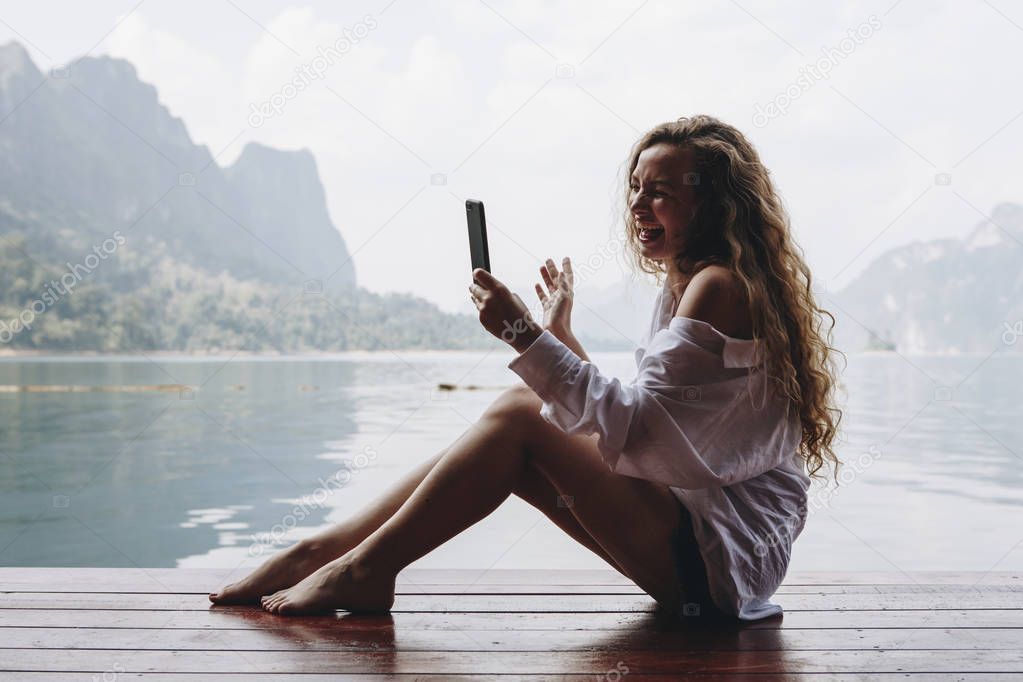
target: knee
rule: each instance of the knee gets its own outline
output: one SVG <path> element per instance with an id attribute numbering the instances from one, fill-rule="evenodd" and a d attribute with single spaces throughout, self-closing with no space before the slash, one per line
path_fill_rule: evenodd
<path id="1" fill-rule="evenodd" d="M 503 391 L 495 401 L 485 410 L 484 417 L 499 419 L 508 423 L 519 424 L 524 419 L 529 419 L 538 415 L 542 402 L 529 386 L 522 382 L 518 383 Z"/>
<path id="2" fill-rule="evenodd" d="M 512 386 L 507 389 L 502 393 L 502 397 L 515 402 L 529 404 L 539 403 L 540 399 L 530 387 L 522 381 L 518 381 Z"/>

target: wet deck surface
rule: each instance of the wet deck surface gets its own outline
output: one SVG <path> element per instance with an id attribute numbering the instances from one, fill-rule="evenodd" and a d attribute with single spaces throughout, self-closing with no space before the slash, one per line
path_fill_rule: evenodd
<path id="1" fill-rule="evenodd" d="M 243 575 L 223 570 L 53 568 L 0 568 L 0 680 L 200 680 L 222 678 L 239 680 L 330 679 L 596 679 L 613 680 L 667 679 L 766 680 L 1023 679 L 1023 574 L 1007 572 L 973 573 L 792 573 L 774 598 L 786 610 L 782 616 L 737 626 L 696 627 L 664 617 L 650 598 L 614 571 L 472 570 L 406 570 L 400 577 L 392 614 L 289 618 L 270 615 L 255 607 L 212 607 L 205 594 Z"/>

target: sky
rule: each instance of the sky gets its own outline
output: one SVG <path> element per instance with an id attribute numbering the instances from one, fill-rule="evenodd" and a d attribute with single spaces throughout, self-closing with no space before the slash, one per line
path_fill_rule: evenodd
<path id="1" fill-rule="evenodd" d="M 466 288 L 471 279 L 464 212 L 466 197 L 486 202 L 493 273 L 528 301 L 543 258 L 570 256 L 576 264 L 579 297 L 632 276 L 621 253 L 620 178 L 630 147 L 643 132 L 661 122 L 706 112 L 736 126 L 753 142 L 776 183 L 818 287 L 836 291 L 885 250 L 911 241 L 964 236 L 1001 201 L 1023 202 L 1017 165 L 1023 129 L 1023 4 L 1006 0 L 831 2 L 613 0 L 609 2 L 461 0 L 281 3 L 235 0 L 96 0 L 84 3 L 38 1 L 0 4 L 0 42 L 20 41 L 42 69 L 57 67 L 84 54 L 117 56 L 132 61 L 142 79 L 157 86 L 160 100 L 225 167 L 252 141 L 284 149 L 309 149 L 316 158 L 332 218 L 354 255 L 359 284 L 376 292 L 416 292 L 450 311 L 475 313 Z"/>

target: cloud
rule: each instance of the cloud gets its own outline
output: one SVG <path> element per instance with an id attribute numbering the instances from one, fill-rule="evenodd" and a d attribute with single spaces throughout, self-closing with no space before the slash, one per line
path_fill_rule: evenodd
<path id="1" fill-rule="evenodd" d="M 112 56 L 123 58 L 133 63 L 141 79 L 156 86 L 162 103 L 175 115 L 183 119 L 193 139 L 209 145 L 214 154 L 238 132 L 239 126 L 234 123 L 234 112 L 241 113 L 230 65 L 223 63 L 215 56 L 186 38 L 150 25 L 141 12 L 134 12 L 125 18 L 103 44 L 103 51 Z"/>
<path id="2" fill-rule="evenodd" d="M 865 246 L 870 248 L 841 276 L 846 280 L 882 250 L 909 240 L 962 232 L 980 218 L 952 189 L 985 211 L 1001 200 L 1019 200 L 1012 153 L 1023 137 L 1023 93 L 1004 84 L 1020 80 L 1023 65 L 1013 52 L 1017 29 L 991 8 L 944 3 L 922 14 L 905 2 L 879 15 L 883 27 L 764 128 L 753 125 L 754 106 L 778 95 L 812 61 L 870 16 L 870 10 L 849 3 L 839 12 L 775 5 L 745 8 L 733 3 L 644 3 L 633 0 L 584 5 L 566 0 L 519 2 L 394 3 L 382 14 L 318 3 L 253 16 L 267 32 L 232 14 L 252 32 L 216 33 L 232 43 L 229 51 L 214 43 L 201 21 L 146 20 L 146 5 L 128 17 L 106 41 L 105 49 L 131 60 L 198 140 L 217 150 L 243 130 L 241 140 L 221 158 L 229 163 L 248 139 L 283 148 L 310 148 L 319 163 L 332 217 L 353 250 L 361 282 L 372 289 L 415 291 L 447 307 L 472 311 L 464 292 L 469 267 L 461 198 L 469 195 L 487 201 L 495 271 L 527 295 L 541 258 L 595 253 L 615 229 L 616 175 L 638 133 L 657 123 L 693 113 L 712 113 L 742 129 L 756 145 L 780 188 L 812 267 L 827 280 Z M 375 27 L 257 128 L 248 124 L 251 108 L 278 94 L 320 54 L 370 13 Z M 954 170 L 952 187 L 935 187 L 890 229 L 884 230 L 939 172 L 988 139 L 992 139 Z M 599 273 L 595 285 L 618 280 L 622 269 L 611 264 Z M 571 67 L 568 79 L 556 77 L 558 63 Z M 446 185 L 429 184 L 435 172 L 447 175 Z M 936 172 L 910 146 L 941 169 Z"/>

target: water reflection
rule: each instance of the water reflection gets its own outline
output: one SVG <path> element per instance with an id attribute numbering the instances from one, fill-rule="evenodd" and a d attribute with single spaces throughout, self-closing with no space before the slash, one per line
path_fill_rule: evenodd
<path id="1" fill-rule="evenodd" d="M 228 620 L 233 648 L 238 651 L 273 651 L 275 665 L 288 665 L 290 652 L 325 652 L 321 657 L 303 655 L 300 660 L 306 672 L 328 673 L 399 674 L 428 669 L 440 674 L 497 674 L 513 668 L 518 674 L 565 675 L 588 673 L 603 679 L 620 679 L 631 674 L 676 674 L 696 672 L 733 672 L 747 668 L 795 669 L 798 649 L 807 647 L 781 628 L 781 618 L 770 618 L 754 624 L 741 623 L 689 625 L 655 611 L 614 615 L 614 626 L 579 622 L 566 613 L 517 613 L 457 612 L 457 601 L 442 612 L 396 612 L 378 615 L 343 613 L 314 617 L 288 618 L 273 616 L 253 607 L 211 607 L 211 611 Z"/>
<path id="2" fill-rule="evenodd" d="M 0 564 L 34 566 L 236 566 L 259 561 L 269 553 L 359 509 L 402 473 L 456 440 L 504 387 L 518 380 L 506 367 L 508 352 L 474 353 L 367 353 L 325 358 L 148 359 L 0 360 L 0 385 L 25 384 L 99 385 L 179 383 L 201 387 L 193 393 L 0 393 Z M 797 545 L 791 569 L 910 570 L 938 569 L 985 570 L 1023 567 L 1023 547 L 1010 551 L 1021 534 L 1023 427 L 1017 413 L 1023 398 L 1023 360 L 1009 355 L 911 358 L 880 354 L 851 356 L 843 378 L 845 402 L 840 455 L 849 462 L 872 450 L 878 455 L 816 509 Z M 560 533 L 524 503 L 512 499 L 499 512 L 426 559 L 467 566 L 604 568 L 603 564 Z M 636 373 L 631 353 L 593 354 L 594 362 L 607 374 L 630 380 Z M 484 390 L 436 391 L 438 383 L 483 385 Z"/>

